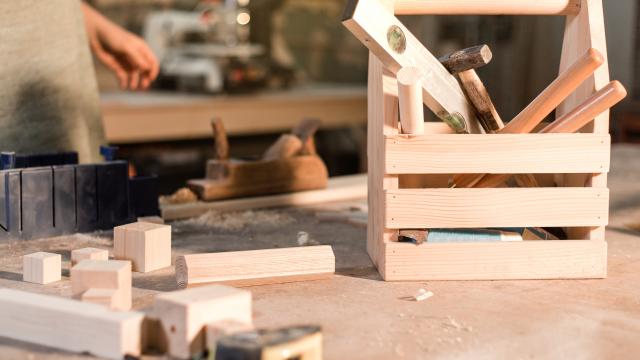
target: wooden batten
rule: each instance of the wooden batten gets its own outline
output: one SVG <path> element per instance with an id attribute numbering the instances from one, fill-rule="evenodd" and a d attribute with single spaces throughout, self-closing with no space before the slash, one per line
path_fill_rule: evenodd
<path id="1" fill-rule="evenodd" d="M 325 279 L 331 277 L 335 271 L 335 256 L 330 245 L 258 250 L 187 255 L 181 256 L 176 260 L 176 280 L 179 288 L 215 283 L 237 286 L 250 286 L 277 283 L 283 283 L 307 280 Z"/>
<path id="2" fill-rule="evenodd" d="M 395 0 L 395 13 L 399 15 L 568 15 L 577 14 L 580 9 L 580 0 L 574 0 L 466 0 Z"/>
<path id="3" fill-rule="evenodd" d="M 385 256 L 384 267 L 381 272 L 387 281 L 430 280 L 484 280 L 597 278 L 604 278 L 607 274 L 607 242 L 581 240 L 559 240 L 555 241 L 528 241 L 516 242 L 428 244 L 416 245 L 408 243 L 385 243 Z"/>
<path id="4" fill-rule="evenodd" d="M 514 174 L 537 173 L 604 173 L 609 171 L 610 155 L 610 136 L 606 134 L 474 134 L 446 135 L 400 136 L 386 136 L 385 168 L 388 173 L 397 174 L 420 174 L 425 173 L 434 174 L 475 173 Z"/>
<path id="5" fill-rule="evenodd" d="M 411 189 L 389 190 L 385 194 L 386 206 L 386 227 L 394 229 L 504 227 L 564 226 L 568 227 L 589 226 L 605 226 L 608 222 L 609 191 L 605 188 L 486 188 L 448 189 Z"/>

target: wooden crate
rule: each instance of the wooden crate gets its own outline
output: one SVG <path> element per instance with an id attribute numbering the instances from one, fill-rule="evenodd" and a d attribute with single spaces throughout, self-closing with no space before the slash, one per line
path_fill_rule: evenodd
<path id="1" fill-rule="evenodd" d="M 433 55 L 419 52 L 408 37 L 406 53 L 389 60 L 382 47 L 370 46 L 368 89 L 369 220 L 367 250 L 384 279 L 390 281 L 419 280 L 542 279 L 577 278 L 605 278 L 607 271 L 607 246 L 604 236 L 608 218 L 609 191 L 607 187 L 610 153 L 610 138 L 608 132 L 608 111 L 602 114 L 579 134 L 548 134 L 488 135 L 452 134 L 444 124 L 426 124 L 425 135 L 411 136 L 398 134 L 398 108 L 397 87 L 394 74 L 408 62 L 404 55 L 421 58 L 415 66 L 434 61 Z M 466 0 L 454 1 L 430 0 L 381 0 L 388 13 L 450 15 L 455 14 L 559 15 L 567 16 L 560 68 L 562 72 L 590 48 L 598 49 L 606 57 L 606 47 L 601 0 L 491 0 Z M 571 240 L 488 243 L 426 243 L 419 245 L 398 242 L 398 229 L 434 228 L 516 227 L 565 227 Z M 558 187 L 520 188 L 458 189 L 446 187 L 447 174 L 459 173 L 554 174 Z M 460 89 L 445 75 L 431 74 L 432 91 L 425 92 L 425 104 L 433 110 L 455 106 L 468 109 L 465 99 L 458 96 Z M 605 64 L 556 110 L 558 117 L 567 112 L 610 81 L 606 59 Z M 367 14 L 359 14 L 359 22 L 373 21 L 382 29 L 380 33 L 367 32 L 369 39 L 383 36 L 395 17 L 385 17 L 375 5 Z M 423 188 L 416 188 L 415 174 L 423 174 L 417 183 Z M 357 36 L 359 28 L 351 27 Z"/>

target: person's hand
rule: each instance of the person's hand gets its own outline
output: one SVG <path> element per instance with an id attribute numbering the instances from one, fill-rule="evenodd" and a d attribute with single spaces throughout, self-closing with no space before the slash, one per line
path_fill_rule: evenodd
<path id="1" fill-rule="evenodd" d="M 82 4 L 90 47 L 95 56 L 108 68 L 114 73 L 118 80 L 121 88 L 135 90 L 148 88 L 153 80 L 157 77 L 159 70 L 158 60 L 144 40 L 107 19 L 85 3 Z"/>

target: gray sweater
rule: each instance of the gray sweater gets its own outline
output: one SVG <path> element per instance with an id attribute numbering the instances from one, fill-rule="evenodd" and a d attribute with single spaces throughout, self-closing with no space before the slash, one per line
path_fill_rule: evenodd
<path id="1" fill-rule="evenodd" d="M 95 161 L 99 159 L 98 147 L 104 140 L 96 81 L 79 0 L 0 0 L 0 150 L 28 153 L 73 150 L 79 152 L 81 161 Z"/>

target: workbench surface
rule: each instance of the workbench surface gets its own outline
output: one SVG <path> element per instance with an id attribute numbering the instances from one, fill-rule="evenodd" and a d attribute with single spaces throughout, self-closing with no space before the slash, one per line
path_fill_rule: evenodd
<path id="1" fill-rule="evenodd" d="M 329 280 L 253 287 L 255 324 L 260 328 L 309 323 L 323 325 L 325 359 L 542 358 L 615 359 L 636 357 L 640 349 L 640 229 L 640 217 L 640 147 L 614 147 L 610 180 L 611 194 L 611 218 L 607 233 L 609 248 L 609 277 L 604 280 L 432 282 L 383 283 L 365 253 L 366 229 L 338 220 L 319 217 L 316 211 L 305 209 L 268 210 L 231 214 L 210 214 L 199 219 L 173 223 L 173 257 L 186 253 L 296 246 L 298 231 L 306 231 L 319 243 L 333 245 L 336 256 L 337 275 Z M 68 296 L 71 292 L 68 277 L 70 249 L 91 245 L 105 248 L 111 245 L 109 233 L 96 237 L 77 235 L 70 238 L 44 240 L 0 245 L 0 286 Z M 27 284 L 21 281 L 21 255 L 36 251 L 51 251 L 63 254 L 63 281 L 48 285 Z M 134 307 L 140 309 L 151 305 L 154 294 L 175 289 L 172 268 L 148 274 L 134 274 Z M 23 359 L 64 359 L 85 357 L 0 338 L 0 358 Z M 432 291 L 436 295 L 422 302 L 413 301 L 413 295 L 422 288 Z M 322 206 L 327 210 L 349 207 L 352 203 Z"/>

